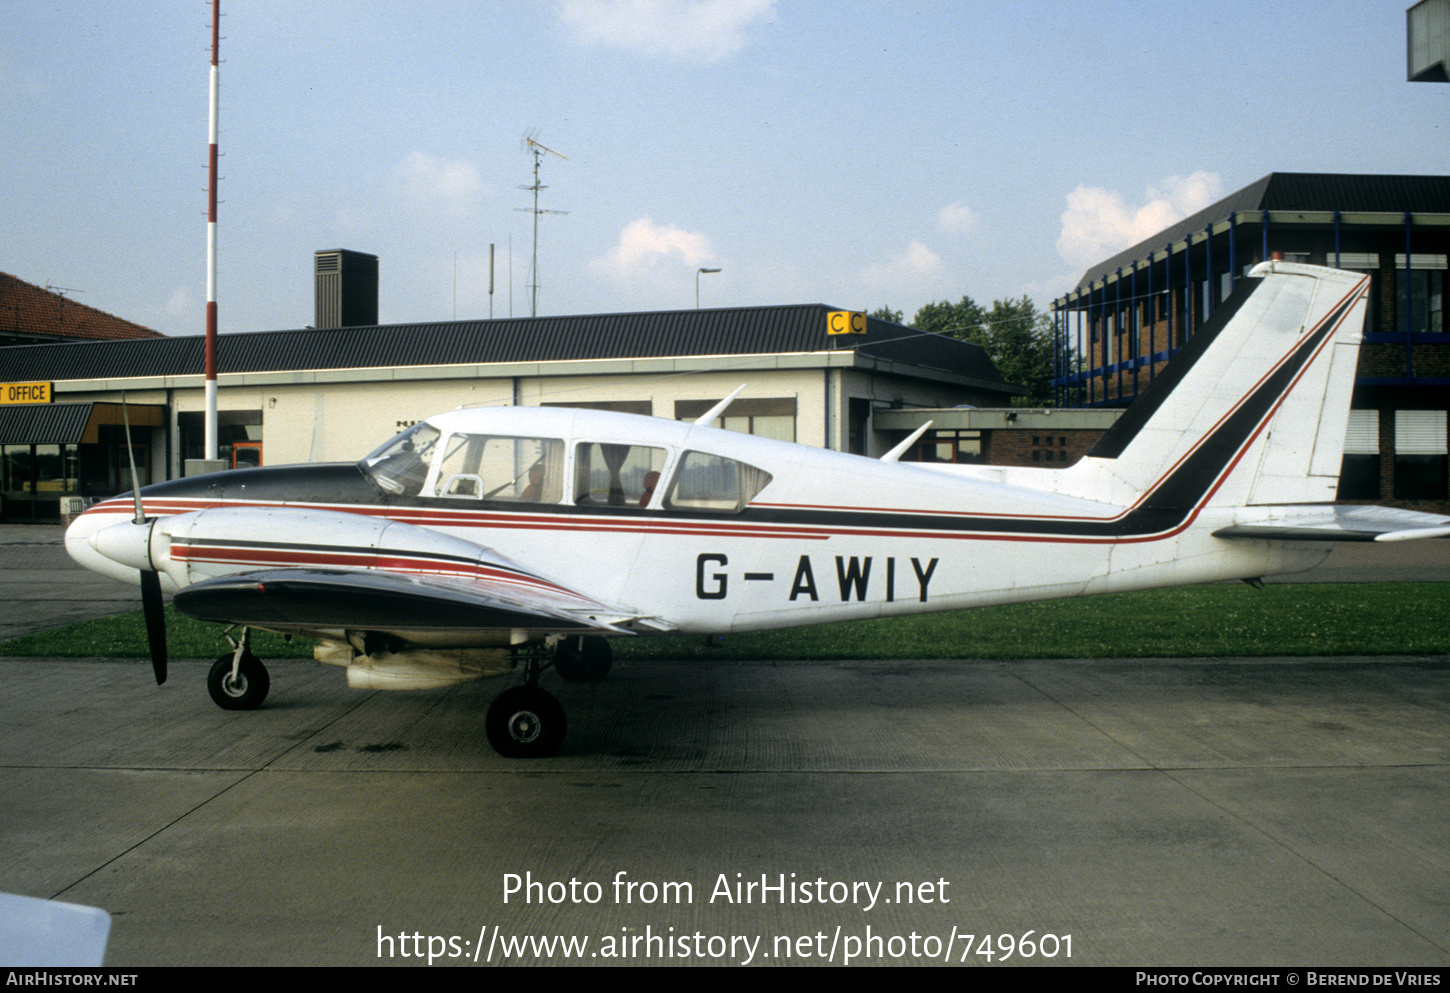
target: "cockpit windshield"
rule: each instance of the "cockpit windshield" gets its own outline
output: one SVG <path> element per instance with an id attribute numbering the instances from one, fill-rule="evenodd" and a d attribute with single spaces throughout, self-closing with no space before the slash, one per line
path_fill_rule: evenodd
<path id="1" fill-rule="evenodd" d="M 434 448 L 441 433 L 426 421 L 420 422 L 373 451 L 359 463 L 360 468 L 383 490 L 394 495 L 415 495 L 420 492 L 427 475 Z"/>

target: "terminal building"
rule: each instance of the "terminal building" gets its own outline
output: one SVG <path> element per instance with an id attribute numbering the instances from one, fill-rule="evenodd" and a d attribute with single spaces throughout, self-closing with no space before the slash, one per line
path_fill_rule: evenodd
<path id="1" fill-rule="evenodd" d="M 1447 261 L 1450 257 L 1450 177 L 1273 173 L 1152 237 L 1090 268 L 1071 292 L 1053 302 L 1059 371 L 1055 383 L 1057 404 L 1104 410 L 1121 409 L 1139 395 L 1257 262 L 1274 258 L 1366 272 L 1372 280 L 1338 499 L 1448 513 L 1447 409 L 1450 405 L 1450 333 L 1445 310 Z"/>
<path id="2" fill-rule="evenodd" d="M 317 253 L 315 326 L 306 329 L 222 335 L 219 341 L 219 453 L 228 465 L 353 460 L 421 417 L 463 405 L 566 405 L 693 420 L 738 386 L 747 387 L 721 420 L 723 427 L 876 457 L 930 420 L 932 426 L 903 459 L 1060 467 L 1080 459 L 1257 262 L 1275 257 L 1368 272 L 1372 287 L 1338 498 L 1450 514 L 1447 409 L 1450 405 L 1450 333 L 1443 304 L 1450 243 L 1450 177 L 1274 173 L 1087 271 L 1074 289 L 1053 303 L 1058 369 L 1054 409 L 1013 407 L 1026 389 L 1004 382 L 982 348 L 868 317 L 860 334 L 831 334 L 832 308 L 821 304 L 669 312 L 377 325 L 377 258 L 344 250 Z M 197 336 L 74 341 L 32 324 L 0 351 L 0 382 L 26 391 L 23 402 L 0 403 L 4 520 L 57 520 L 72 500 L 105 497 L 129 488 L 129 456 L 134 450 L 142 483 L 181 476 L 186 462 L 204 455 L 203 339 Z M 0 339 L 11 330 L 0 308 Z M 76 314 L 51 300 L 52 313 Z"/>
<path id="3" fill-rule="evenodd" d="M 465 405 L 551 405 L 603 409 L 695 420 L 743 383 L 746 389 L 720 420 L 725 428 L 871 456 L 885 453 L 904 432 L 875 423 L 874 412 L 905 408 L 1007 405 L 1026 388 L 1005 383 L 981 347 L 859 315 L 860 333 L 832 334 L 832 308 L 820 304 L 650 313 L 463 321 L 421 324 L 340 326 L 350 314 L 376 317 L 376 262 L 318 252 L 317 328 L 222 335 L 218 341 L 218 454 L 232 466 L 354 460 L 424 416 Z M 142 484 L 180 476 L 187 461 L 204 456 L 204 339 L 185 337 L 0 347 L 0 383 L 36 387 L 44 401 L 0 405 L 0 436 L 6 467 L 3 514 L 6 520 L 57 520 L 75 498 L 94 499 L 129 489 L 129 455 L 134 452 Z"/>

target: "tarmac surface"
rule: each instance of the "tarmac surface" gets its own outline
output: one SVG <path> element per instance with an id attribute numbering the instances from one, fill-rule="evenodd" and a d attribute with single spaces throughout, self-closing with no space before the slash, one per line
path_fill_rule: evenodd
<path id="1" fill-rule="evenodd" d="M 113 915 L 107 965 L 421 965 L 508 964 L 968 963 L 1051 964 L 1142 966 L 1450 966 L 1450 657 L 950 662 L 622 664 L 601 684 L 549 684 L 569 711 L 570 733 L 558 758 L 523 763 L 498 758 L 482 738 L 482 714 L 504 679 L 415 694 L 350 691 L 338 670 L 303 662 L 271 662 L 272 696 L 256 713 L 221 712 L 206 697 L 206 663 L 178 661 L 158 688 L 145 661 L 0 658 L 0 890 L 100 907 Z M 56 528 L 0 526 L 0 580 L 7 605 L 0 638 L 137 606 L 136 592 L 69 566 Z M 1388 549 L 1341 546 L 1309 580 L 1450 580 L 1450 542 L 1419 542 Z"/>

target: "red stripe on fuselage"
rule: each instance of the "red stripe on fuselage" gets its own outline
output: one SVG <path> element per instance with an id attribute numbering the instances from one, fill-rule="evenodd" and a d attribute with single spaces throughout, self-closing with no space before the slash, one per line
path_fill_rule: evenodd
<path id="1" fill-rule="evenodd" d="M 174 560 L 191 564 L 203 564 L 291 567 L 326 567 L 352 569 L 375 569 L 393 572 L 461 578 L 520 586 L 590 604 L 604 606 L 573 591 L 525 573 L 477 563 L 451 562 L 394 552 L 352 552 L 340 549 L 301 549 L 294 546 L 231 546 L 207 544 L 198 546 L 180 541 L 171 544 L 170 555 Z"/>

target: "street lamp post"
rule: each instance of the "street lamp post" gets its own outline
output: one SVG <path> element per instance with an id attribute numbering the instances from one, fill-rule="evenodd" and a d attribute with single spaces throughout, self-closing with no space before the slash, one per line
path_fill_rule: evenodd
<path id="1" fill-rule="evenodd" d="M 699 285 L 699 278 L 701 274 L 710 273 L 718 273 L 722 270 L 719 268 L 699 268 L 696 274 L 696 309 L 700 308 Z"/>

